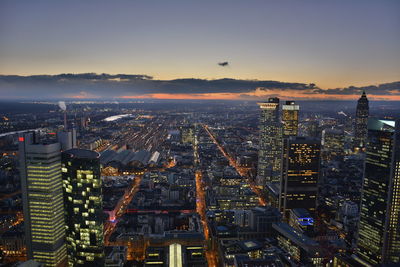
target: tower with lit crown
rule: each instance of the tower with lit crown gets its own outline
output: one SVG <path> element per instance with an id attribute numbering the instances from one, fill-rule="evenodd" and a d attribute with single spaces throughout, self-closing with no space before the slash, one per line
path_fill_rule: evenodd
<path id="1" fill-rule="evenodd" d="M 369 112 L 369 102 L 366 95 L 365 91 L 363 91 L 362 95 L 359 99 L 357 104 L 356 115 L 354 133 L 354 147 L 359 148 L 365 148 L 367 136 L 367 127 Z"/>

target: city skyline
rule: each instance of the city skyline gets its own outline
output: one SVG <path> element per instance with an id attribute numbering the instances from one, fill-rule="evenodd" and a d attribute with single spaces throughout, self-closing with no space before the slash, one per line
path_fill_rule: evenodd
<path id="1" fill-rule="evenodd" d="M 116 267 L 226 267 L 265 266 L 364 267 L 400 265 L 400 15 L 400 2 L 395 0 L 275 1 L 269 0 L 167 1 L 119 0 L 22 1 L 0 0 L 0 266 L 17 267 Z"/>
<path id="2" fill-rule="evenodd" d="M 57 110 L 48 102 L 2 102 L 13 106 L 0 117 L 2 135 L 0 139 L 0 198 L 1 204 L 0 249 L 4 256 L 0 262 L 34 261 L 49 266 L 63 266 L 67 259 L 69 266 L 136 266 L 137 262 L 145 266 L 229 266 L 249 264 L 301 265 L 321 267 L 352 266 L 370 266 L 380 262 L 396 264 L 399 260 L 398 230 L 399 212 L 398 206 L 399 190 L 398 130 L 395 126 L 400 113 L 395 102 L 382 102 L 369 108 L 367 96 L 364 92 L 359 100 L 346 103 L 309 101 L 282 101 L 271 97 L 268 102 L 212 101 L 146 101 L 117 103 L 108 101 L 59 102 Z M 366 148 L 360 149 L 358 139 L 368 126 L 368 135 Z M 26 105 L 25 111 L 17 109 L 18 104 Z"/>

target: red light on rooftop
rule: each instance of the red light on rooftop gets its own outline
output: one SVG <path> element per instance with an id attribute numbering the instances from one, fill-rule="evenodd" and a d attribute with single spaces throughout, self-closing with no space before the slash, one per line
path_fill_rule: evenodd
<path id="1" fill-rule="evenodd" d="M 51 132 L 47 134 L 51 135 L 56 135 L 56 133 L 54 132 Z"/>
<path id="2" fill-rule="evenodd" d="M 24 142 L 24 137 L 20 137 L 18 138 L 19 142 Z"/>

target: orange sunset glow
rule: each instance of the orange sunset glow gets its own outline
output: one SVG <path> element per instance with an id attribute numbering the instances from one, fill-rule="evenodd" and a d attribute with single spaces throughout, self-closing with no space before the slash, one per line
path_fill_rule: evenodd
<path id="1" fill-rule="evenodd" d="M 284 99 L 286 98 L 304 100 L 355 100 L 359 98 L 359 95 L 355 94 L 350 95 L 328 94 L 312 94 L 300 93 L 293 90 L 289 92 L 272 92 L 258 93 L 254 92 L 248 93 L 218 93 L 196 94 L 164 94 L 160 93 L 156 94 L 136 95 L 128 96 L 122 96 L 116 98 L 129 99 L 150 99 L 191 100 L 189 99 L 196 100 L 253 100 L 264 99 L 272 96 L 277 97 Z M 400 101 L 400 95 L 372 95 L 372 94 L 368 96 L 373 100 L 382 101 Z M 80 98 L 78 95 L 74 98 Z"/>

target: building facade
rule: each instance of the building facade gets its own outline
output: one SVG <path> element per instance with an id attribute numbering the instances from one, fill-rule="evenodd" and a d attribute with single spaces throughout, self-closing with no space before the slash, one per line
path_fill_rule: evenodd
<path id="1" fill-rule="evenodd" d="M 286 102 L 282 107 L 282 113 L 283 133 L 283 137 L 297 136 L 298 134 L 299 111 L 299 105 L 296 105 L 294 101 L 286 101 Z"/>
<path id="2" fill-rule="evenodd" d="M 320 161 L 320 140 L 306 137 L 291 137 L 284 140 L 282 163 L 282 178 L 280 186 L 279 206 L 280 210 L 286 218 L 288 218 L 290 210 L 296 208 L 303 208 L 309 211 L 312 215 L 315 212 L 318 189 L 317 184 L 319 179 Z"/>
<path id="3" fill-rule="evenodd" d="M 365 262 L 371 265 L 377 265 L 383 263 L 400 263 L 400 231 L 399 227 L 400 211 L 400 134 L 398 122 L 386 120 L 369 119 L 368 124 L 368 135 L 362 193 L 358 238 L 357 246 L 358 250 L 357 256 Z"/>
<path id="4" fill-rule="evenodd" d="M 66 224 L 66 237 L 68 256 L 68 262 L 70 266 L 104 266 L 104 261 L 103 219 L 102 196 L 102 186 L 100 174 L 100 167 L 99 154 L 93 151 L 81 149 L 70 149 L 62 153 L 62 157 L 61 168 L 63 181 Z"/>
<path id="5" fill-rule="evenodd" d="M 341 129 L 335 129 L 327 128 L 329 129 L 324 129 L 322 132 L 322 159 L 326 161 L 335 160 L 343 160 L 343 157 L 345 153 L 344 149 L 345 141 L 345 134 L 343 130 Z"/>
<path id="6" fill-rule="evenodd" d="M 369 112 L 369 102 L 365 93 L 364 91 L 362 95 L 359 99 L 357 104 L 356 115 L 354 133 L 354 146 L 357 148 L 365 148 L 367 136 L 367 127 Z"/>
<path id="7" fill-rule="evenodd" d="M 249 223 L 249 227 L 254 231 L 260 236 L 267 237 L 271 236 L 273 232 L 272 225 L 274 223 L 278 223 L 281 219 L 281 215 L 278 209 L 275 208 L 270 206 L 260 206 L 254 208 L 250 210 Z"/>
<path id="8" fill-rule="evenodd" d="M 19 136 L 20 169 L 24 216 L 25 232 L 28 258 L 44 264 L 46 266 L 63 266 L 66 261 L 65 230 L 62 183 L 61 174 L 61 147 L 59 143 L 39 143 L 36 137 L 35 133 L 24 133 Z"/>
<path id="9" fill-rule="evenodd" d="M 257 184 L 260 188 L 265 188 L 266 183 L 275 182 L 279 182 L 281 174 L 280 172 L 281 168 L 282 142 L 282 129 L 279 114 L 279 98 L 269 98 L 268 102 L 257 103 L 261 107 L 260 126 L 259 153 L 258 163 Z"/>

